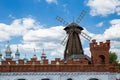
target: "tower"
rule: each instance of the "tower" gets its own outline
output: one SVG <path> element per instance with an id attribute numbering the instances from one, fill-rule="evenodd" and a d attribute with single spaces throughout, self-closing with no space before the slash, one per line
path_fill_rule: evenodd
<path id="1" fill-rule="evenodd" d="M 9 44 L 8 42 L 8 46 L 7 46 L 5 51 L 6 55 L 6 57 L 4 58 L 8 59 L 12 59 L 12 55 L 11 57 L 12 52 Z"/>
<path id="2" fill-rule="evenodd" d="M 37 59 L 36 52 L 35 48 L 34 51 L 33 58 L 36 59 Z"/>
<path id="3" fill-rule="evenodd" d="M 24 60 L 24 63 L 27 63 L 28 60 L 25 52 L 25 56 L 23 60 Z"/>
<path id="4" fill-rule="evenodd" d="M 99 44 L 95 41 L 97 40 L 92 40 L 92 43 L 90 43 L 90 47 L 92 62 L 94 64 L 109 64 L 109 54 L 110 44 L 110 40 L 106 40 L 106 42 L 105 43 L 101 42 Z"/>
<path id="5" fill-rule="evenodd" d="M 64 53 L 64 58 L 65 60 L 70 59 L 76 58 L 80 55 L 83 55 L 84 54 L 82 46 L 79 35 L 80 34 L 82 33 L 80 32 L 84 29 L 77 24 L 73 22 L 73 23 L 70 24 L 65 28 L 64 29 L 68 35 L 68 38 Z"/>
<path id="6" fill-rule="evenodd" d="M 15 59 L 19 60 L 20 56 L 20 53 L 17 45 L 17 49 L 15 55 Z"/>
<path id="7" fill-rule="evenodd" d="M 41 56 L 41 59 L 42 61 L 46 59 L 46 54 L 44 52 L 44 48 Z"/>

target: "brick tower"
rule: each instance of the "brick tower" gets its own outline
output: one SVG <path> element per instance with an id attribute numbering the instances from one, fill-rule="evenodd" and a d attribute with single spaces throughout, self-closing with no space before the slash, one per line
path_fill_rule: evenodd
<path id="1" fill-rule="evenodd" d="M 105 43 L 101 42 L 99 44 L 95 41 L 97 40 L 92 40 L 92 43 L 90 43 L 91 59 L 93 64 L 109 64 L 109 54 L 110 44 L 110 40 L 106 40 L 106 42 Z"/>

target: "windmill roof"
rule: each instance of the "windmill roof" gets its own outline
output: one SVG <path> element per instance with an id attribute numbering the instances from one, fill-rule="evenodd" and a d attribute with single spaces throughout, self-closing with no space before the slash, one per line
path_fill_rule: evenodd
<path id="1" fill-rule="evenodd" d="M 83 29 L 81 26 L 74 22 L 70 23 L 66 28 L 65 26 L 64 30 L 71 28 L 69 27 L 76 27 L 80 29 L 80 30 L 84 30 Z"/>

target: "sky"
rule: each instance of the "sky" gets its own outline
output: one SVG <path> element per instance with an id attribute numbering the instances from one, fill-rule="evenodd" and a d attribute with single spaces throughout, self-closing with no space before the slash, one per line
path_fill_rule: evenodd
<path id="1" fill-rule="evenodd" d="M 120 30 L 120 0 L 0 0 L 0 49 L 4 57 L 5 55 L 5 49 L 8 44 L 8 40 L 12 51 L 12 56 L 15 57 L 14 55 L 18 46 L 20 53 L 20 57 L 23 58 L 26 56 L 29 60 L 32 56 L 33 58 L 34 52 L 39 60 L 44 48 L 44 53 L 46 54 L 48 59 L 53 59 L 57 57 L 62 58 L 63 58 L 64 50 L 65 46 L 61 45 L 61 43 L 66 35 L 65 31 L 63 30 L 66 26 L 58 21 L 55 16 L 59 16 L 62 18 L 67 22 L 70 23 L 74 21 L 75 22 L 79 16 L 82 11 L 85 10 L 86 12 L 85 16 L 82 19 L 78 24 L 85 29 L 82 31 L 93 38 L 91 39 L 96 39 L 99 43 L 100 41 L 104 42 L 107 40 L 111 40 L 111 46 L 110 51 L 116 52 L 118 56 L 119 61 L 120 59 Z M 84 50 L 84 54 L 90 56 L 91 54 L 89 50 L 89 43 L 91 42 L 80 36 Z M 35 48 L 35 53 L 34 51 Z"/>

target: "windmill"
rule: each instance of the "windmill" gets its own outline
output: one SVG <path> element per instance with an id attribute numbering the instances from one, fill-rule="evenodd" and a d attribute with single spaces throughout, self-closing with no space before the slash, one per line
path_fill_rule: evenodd
<path id="1" fill-rule="evenodd" d="M 55 18 L 67 27 L 64 28 L 65 32 L 66 30 L 67 36 L 63 39 L 62 43 L 63 45 L 67 44 L 66 45 L 64 53 L 64 58 L 65 60 L 72 59 L 78 59 L 82 57 L 83 59 L 83 57 L 88 59 L 89 58 L 85 55 L 84 54 L 84 53 L 81 42 L 79 34 L 80 35 L 84 37 L 84 38 L 90 41 L 91 39 L 91 37 L 85 33 L 81 31 L 84 30 L 81 26 L 78 25 L 85 15 L 86 13 L 87 12 L 83 10 L 78 17 L 75 22 L 69 23 L 62 18 L 58 16 Z"/>

